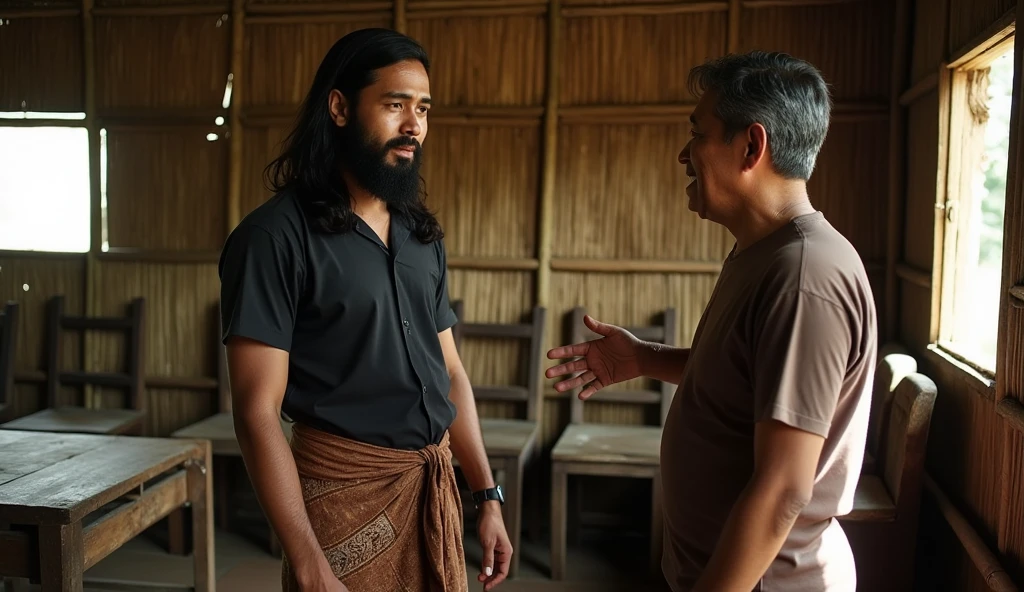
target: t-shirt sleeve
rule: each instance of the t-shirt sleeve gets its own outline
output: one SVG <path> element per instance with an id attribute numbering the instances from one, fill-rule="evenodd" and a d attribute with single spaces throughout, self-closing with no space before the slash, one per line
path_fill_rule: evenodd
<path id="1" fill-rule="evenodd" d="M 448 290 L 448 277 L 446 251 L 443 241 L 438 240 L 436 248 L 438 253 L 439 271 L 440 275 L 436 290 L 435 299 L 435 320 L 437 333 L 440 333 L 454 326 L 458 321 L 456 316 L 450 305 Z"/>
<path id="2" fill-rule="evenodd" d="M 237 227 L 225 245 L 220 259 L 222 338 L 225 342 L 231 336 L 240 336 L 256 340 L 281 350 L 291 351 L 292 336 L 302 284 L 302 272 L 296 249 L 288 247 L 286 242 L 275 237 L 262 228 L 254 226 Z"/>
<path id="3" fill-rule="evenodd" d="M 827 437 L 845 378 L 851 345 L 850 318 L 841 306 L 822 297 L 800 290 L 794 290 L 781 295 L 762 310 L 754 352 L 754 421 L 774 419 L 796 428 Z"/>

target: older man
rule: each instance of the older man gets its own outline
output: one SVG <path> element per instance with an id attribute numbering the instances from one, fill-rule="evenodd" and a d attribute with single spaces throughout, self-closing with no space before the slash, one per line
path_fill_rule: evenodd
<path id="1" fill-rule="evenodd" d="M 829 125 L 831 103 L 826 84 L 815 67 L 785 54 L 756 52 L 717 59 L 691 70 L 689 82 L 700 99 L 691 117 L 692 136 L 678 158 L 693 180 L 686 189 L 690 208 L 702 218 L 725 226 L 736 239 L 688 349 L 642 342 L 621 328 L 585 319 L 601 339 L 551 350 L 549 358 L 581 357 L 548 370 L 549 377 L 580 373 L 555 385 L 559 391 L 582 386 L 581 399 L 608 385 L 643 375 L 680 384 L 664 427 L 661 461 L 665 514 L 664 574 L 674 592 L 855 591 L 856 577 L 852 551 L 836 518 L 851 510 L 865 443 L 877 343 L 874 300 L 861 258 L 851 244 L 813 207 L 806 188 Z"/>

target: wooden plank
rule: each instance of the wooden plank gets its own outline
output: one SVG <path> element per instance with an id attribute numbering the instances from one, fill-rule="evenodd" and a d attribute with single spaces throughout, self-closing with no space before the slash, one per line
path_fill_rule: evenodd
<path id="1" fill-rule="evenodd" d="M 551 270 L 562 271 L 616 273 L 719 273 L 722 266 L 721 262 L 645 260 L 556 258 L 551 260 L 550 264 Z"/>
<path id="2" fill-rule="evenodd" d="M 0 430 L 0 479 L 0 485 L 39 471 L 55 463 L 72 458 L 102 445 L 100 441 L 78 434 L 64 434 L 41 441 L 31 432 Z"/>
<path id="3" fill-rule="evenodd" d="M 229 11 L 229 6 L 225 4 L 206 4 L 197 3 L 193 4 L 177 4 L 142 6 L 114 6 L 96 7 L 91 10 L 93 16 L 100 17 L 146 17 L 220 15 Z"/>
<path id="4" fill-rule="evenodd" d="M 233 417 L 230 412 L 216 414 L 200 421 L 180 429 L 171 434 L 171 438 L 199 440 L 207 440 L 211 442 L 212 453 L 217 456 L 241 456 L 240 448 L 234 430 Z M 282 419 L 281 426 L 286 438 L 291 440 L 292 424 Z"/>
<path id="5" fill-rule="evenodd" d="M 135 261 L 177 263 L 217 263 L 220 258 L 220 251 L 193 250 L 185 251 L 163 250 L 150 250 L 127 247 L 111 247 L 106 251 L 102 251 L 96 254 L 99 259 L 105 261 Z"/>
<path id="6" fill-rule="evenodd" d="M 652 426 L 612 425 L 606 424 L 569 424 L 550 454 L 553 461 L 580 462 L 612 464 L 658 465 L 660 456 L 661 428 Z"/>
<path id="7" fill-rule="evenodd" d="M 77 435 L 83 439 L 93 438 L 102 444 L 72 458 L 58 461 L 40 470 L 0 486 L 0 520 L 29 524 L 74 522 L 134 489 L 156 476 L 198 454 L 202 444 L 180 440 L 113 436 Z M 38 433 L 33 436 L 40 445 L 69 435 Z M 0 447 L 0 457 L 5 459 L 10 455 Z"/>
<path id="8" fill-rule="evenodd" d="M 478 323 L 465 323 L 462 329 L 463 336 L 468 337 L 498 338 L 501 339 L 530 339 L 533 335 L 533 330 L 532 325 L 524 324 Z"/>
<path id="9" fill-rule="evenodd" d="M 77 8 L 15 8 L 0 8 L 0 17 L 7 19 L 49 18 L 76 17 L 80 15 L 82 11 Z"/>
<path id="10" fill-rule="evenodd" d="M 856 488 L 853 508 L 849 514 L 839 517 L 843 521 L 867 521 L 890 522 L 896 519 L 896 506 L 881 477 L 876 475 L 866 475 L 862 474 Z"/>
<path id="11" fill-rule="evenodd" d="M 43 592 L 83 592 L 83 547 L 82 526 L 80 522 L 69 524 L 42 524 L 39 530 L 39 549 L 41 588 Z"/>
<path id="12" fill-rule="evenodd" d="M 909 106 L 913 104 L 918 100 L 935 90 L 939 84 L 939 76 L 938 72 L 934 72 L 916 83 L 899 97 L 901 106 Z"/>
<path id="13" fill-rule="evenodd" d="M 537 248 L 538 270 L 535 286 L 535 305 L 548 307 L 551 293 L 551 266 L 553 249 L 555 188 L 558 144 L 557 140 L 559 117 L 559 94 L 561 54 L 562 16 L 562 0 L 549 0 L 547 28 L 548 35 L 546 61 L 546 97 L 544 115 L 544 129 L 542 149 L 540 197 L 538 207 L 538 227 Z"/>
<path id="14" fill-rule="evenodd" d="M 1016 7 L 1010 9 L 988 27 L 952 54 L 949 60 L 949 67 L 954 69 L 962 67 L 994 49 L 1000 53 L 1007 48 L 1007 42 L 1012 45 L 1015 29 Z M 992 41 L 998 41 L 1002 48 L 994 47 Z"/>
<path id="15" fill-rule="evenodd" d="M 216 587 L 216 577 L 214 553 L 213 491 L 212 472 L 212 458 L 210 444 L 203 442 L 201 456 L 187 465 L 188 498 L 191 503 L 193 546 L 194 588 L 195 592 L 214 592 Z"/>
<path id="16" fill-rule="evenodd" d="M 537 259 L 533 258 L 521 259 L 486 257 L 454 256 L 448 256 L 447 263 L 449 269 L 470 269 L 496 271 L 516 270 L 521 271 L 529 271 L 538 269 L 539 264 Z"/>
<path id="17" fill-rule="evenodd" d="M 661 402 L 662 396 L 659 391 L 649 390 L 632 390 L 602 389 L 587 400 L 613 403 L 650 404 L 656 404 Z"/>
<path id="18" fill-rule="evenodd" d="M 132 319 L 124 317 L 76 317 L 64 316 L 61 320 L 61 324 L 64 329 L 71 330 L 83 330 L 112 331 L 129 330 L 132 326 Z"/>
<path id="19" fill-rule="evenodd" d="M 896 276 L 913 284 L 925 288 L 930 288 L 932 281 L 932 275 L 930 271 L 919 269 L 911 265 L 904 263 L 899 263 L 896 267 Z"/>
<path id="20" fill-rule="evenodd" d="M 118 434 L 127 432 L 142 422 L 143 414 L 135 410 L 121 409 L 94 409 L 78 407 L 61 407 L 56 409 L 50 408 L 11 421 L 0 426 L 0 430 L 23 430 L 39 432 L 56 433 L 60 432 L 84 434 Z"/>
<path id="21" fill-rule="evenodd" d="M 1008 397 L 1001 400 L 996 406 L 997 413 L 1006 421 L 1007 425 L 1021 434 L 1024 434 L 1024 406 L 1018 400 Z"/>
<path id="22" fill-rule="evenodd" d="M 902 250 L 904 204 L 906 200 L 904 188 L 906 135 L 905 128 L 906 113 L 900 104 L 900 95 L 907 75 L 911 42 L 911 0 L 898 0 L 895 15 L 895 36 L 892 52 L 889 111 L 889 145 L 887 213 L 886 268 L 884 299 L 884 335 L 887 342 L 897 337 L 899 309 L 898 265 Z"/>
<path id="23" fill-rule="evenodd" d="M 244 129 L 241 118 L 243 86 L 240 82 L 244 75 L 245 46 L 244 41 L 245 0 L 232 0 L 232 21 L 230 71 L 231 95 L 228 118 L 228 125 L 230 136 L 230 148 L 228 164 L 227 227 L 228 234 L 238 225 L 241 215 L 242 171 L 244 166 L 243 141 Z"/>
<path id="24" fill-rule="evenodd" d="M 525 387 L 517 386 L 473 386 L 474 399 L 479 400 L 522 402 L 528 401 L 529 396 L 529 391 Z"/>
<path id="25" fill-rule="evenodd" d="M 132 378 L 129 374 L 115 373 L 72 371 L 65 371 L 60 373 L 59 381 L 63 384 L 68 385 L 80 385 L 91 384 L 96 386 L 100 386 L 114 388 L 129 388 L 132 384 Z"/>
<path id="26" fill-rule="evenodd" d="M 0 573 L 7 577 L 20 578 L 38 577 L 38 558 L 35 553 L 35 543 L 27 533 L 18 531 L 0 531 Z"/>
<path id="27" fill-rule="evenodd" d="M 595 5 L 592 6 L 576 5 L 562 9 L 562 17 L 567 18 L 592 17 L 625 16 L 654 16 L 689 13 L 723 12 L 729 10 L 729 3 L 722 1 L 716 2 L 661 3 L 641 4 Z"/>
<path id="28" fill-rule="evenodd" d="M 182 470 L 148 488 L 135 500 L 102 517 L 101 519 L 85 528 L 83 532 L 84 546 L 84 569 L 88 570 L 124 544 L 186 502 L 188 498 L 186 472 Z"/>

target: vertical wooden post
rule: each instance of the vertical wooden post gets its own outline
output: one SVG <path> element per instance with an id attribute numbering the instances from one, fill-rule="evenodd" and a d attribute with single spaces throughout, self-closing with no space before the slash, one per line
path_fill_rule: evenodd
<path id="1" fill-rule="evenodd" d="M 204 454 L 198 459 L 192 459 L 187 466 L 187 479 L 188 495 L 191 506 L 191 520 L 194 578 L 194 591 L 199 592 L 215 592 L 216 584 L 213 507 L 212 454 L 210 442 L 200 442 Z"/>
<path id="2" fill-rule="evenodd" d="M 85 119 L 88 139 L 90 214 L 90 247 L 85 259 L 84 274 L 83 313 L 89 317 L 99 314 L 98 291 L 98 253 L 102 251 L 104 229 L 102 205 L 101 206 L 100 126 L 97 120 L 96 97 L 96 73 L 95 22 L 92 12 L 95 0 L 82 0 L 82 15 Z M 88 371 L 96 368 L 95 338 L 87 331 L 81 338 L 81 359 L 82 369 Z M 95 387 L 86 384 L 83 391 L 84 405 L 90 408 L 96 406 Z M 48 368 L 48 372 L 55 372 L 55 368 Z"/>
<path id="3" fill-rule="evenodd" d="M 899 285 L 900 280 L 895 272 L 900 258 L 903 233 L 904 179 L 904 162 L 906 138 L 905 127 L 905 112 L 899 101 L 906 84 L 910 46 L 910 1 L 898 0 L 894 17 L 895 21 L 890 83 L 889 133 L 889 174 L 888 195 L 885 293 L 883 317 L 883 342 L 894 340 L 898 333 Z"/>
<path id="4" fill-rule="evenodd" d="M 541 189 L 538 216 L 538 225 L 539 231 L 537 248 L 539 265 L 536 286 L 536 305 L 549 307 L 553 229 L 553 212 L 554 190 L 557 156 L 558 106 L 560 89 L 559 82 L 561 27 L 561 0 L 550 0 L 548 10 L 548 32 L 546 98 L 542 152 Z"/>
<path id="5" fill-rule="evenodd" d="M 740 20 L 742 4 L 740 0 L 729 0 L 728 16 L 727 53 L 737 53 L 739 50 L 739 41 L 741 20 Z"/>
<path id="6" fill-rule="evenodd" d="M 394 12 L 393 25 L 395 30 L 400 33 L 406 34 L 408 33 L 407 12 L 407 4 L 406 0 L 394 0 Z"/>
<path id="7" fill-rule="evenodd" d="M 41 577 L 41 592 L 83 592 L 83 582 L 84 560 L 82 525 L 80 521 L 72 524 L 45 524 L 39 527 L 39 565 Z"/>
<path id="8" fill-rule="evenodd" d="M 228 116 L 230 139 L 227 215 L 227 234 L 237 226 L 241 216 L 241 202 L 243 158 L 243 127 L 241 121 L 241 113 L 243 94 L 242 84 L 244 63 L 244 19 L 245 15 L 244 0 L 233 0 L 231 19 L 232 23 L 230 65 L 232 90 Z"/>

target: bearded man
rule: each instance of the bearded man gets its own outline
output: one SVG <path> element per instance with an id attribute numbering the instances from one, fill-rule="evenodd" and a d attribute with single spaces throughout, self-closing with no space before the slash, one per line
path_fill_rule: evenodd
<path id="1" fill-rule="evenodd" d="M 457 321 L 449 303 L 442 227 L 424 204 L 419 171 L 430 106 L 429 63 L 424 49 L 410 38 L 388 29 L 363 29 L 342 37 L 324 57 L 281 155 L 266 170 L 274 195 L 244 218 L 225 243 L 220 263 L 223 338 L 227 351 L 236 435 L 257 496 L 285 551 L 282 574 L 284 591 L 404 590 L 418 592 L 468 589 L 462 541 L 462 509 L 450 458 L 455 454 L 480 509 L 478 529 L 484 552 L 480 581 L 488 591 L 505 579 L 512 551 L 501 517 L 502 496 L 488 465 L 470 384 L 455 348 L 451 328 Z M 282 411 L 295 423 L 290 445 L 279 424 Z"/>

